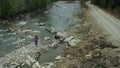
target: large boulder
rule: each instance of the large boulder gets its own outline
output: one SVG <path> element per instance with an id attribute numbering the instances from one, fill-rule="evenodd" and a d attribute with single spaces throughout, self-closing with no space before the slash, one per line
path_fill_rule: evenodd
<path id="1" fill-rule="evenodd" d="M 63 58 L 59 55 L 54 59 L 59 60 Z"/>
<path id="2" fill-rule="evenodd" d="M 75 37 L 71 36 L 67 38 L 63 41 L 68 42 L 70 41 Z"/>
<path id="3" fill-rule="evenodd" d="M 63 31 L 58 31 L 55 35 L 55 37 L 56 39 L 63 38 L 65 39 L 67 37 L 67 33 Z"/>
<path id="4" fill-rule="evenodd" d="M 78 42 L 82 41 L 77 39 L 76 40 L 73 36 L 69 36 L 71 37 L 65 38 L 64 42 L 67 42 L 69 46 L 76 46 Z"/>
<path id="5" fill-rule="evenodd" d="M 73 47 L 77 45 L 78 43 L 78 42 L 82 41 L 77 39 L 73 39 L 69 41 L 68 44 L 68 45 Z"/>
<path id="6" fill-rule="evenodd" d="M 73 39 L 68 42 L 69 46 L 76 46 L 78 42 L 76 39 Z"/>

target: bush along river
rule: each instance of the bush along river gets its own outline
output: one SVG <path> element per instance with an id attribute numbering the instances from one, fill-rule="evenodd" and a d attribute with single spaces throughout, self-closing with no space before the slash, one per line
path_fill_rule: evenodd
<path id="1" fill-rule="evenodd" d="M 48 38 L 50 39 L 46 41 L 42 41 L 41 45 L 48 45 L 53 43 L 53 40 L 55 40 L 54 35 L 48 32 L 46 29 L 52 27 L 57 30 L 59 31 L 68 28 L 68 27 L 70 23 L 74 18 L 76 14 L 80 9 L 80 7 L 79 2 L 73 2 L 75 1 L 71 2 L 61 1 L 59 2 L 57 2 L 53 3 L 53 5 L 43 13 L 38 15 L 37 15 L 29 20 L 25 20 L 18 22 L 14 23 L 16 24 L 6 25 L 0 25 L 0 57 L 3 57 L 4 55 L 13 51 L 17 49 L 15 48 L 19 48 L 21 47 L 29 44 L 34 41 L 34 35 L 38 35 L 40 40 L 42 40 L 44 38 Z M 43 54 L 39 57 L 39 63 L 51 62 L 55 60 L 55 57 L 62 53 L 64 47 L 61 46 L 55 49 L 51 48 L 49 48 L 48 51 Z M 23 67 L 26 68 L 30 68 L 28 67 Z"/>

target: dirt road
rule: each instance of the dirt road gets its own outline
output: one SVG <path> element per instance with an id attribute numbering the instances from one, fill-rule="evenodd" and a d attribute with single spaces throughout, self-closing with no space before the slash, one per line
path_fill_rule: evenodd
<path id="1" fill-rule="evenodd" d="M 105 34 L 107 34 L 107 38 L 112 42 L 118 46 L 120 47 L 119 43 L 120 45 L 120 20 L 113 16 L 103 10 L 102 10 L 96 6 L 91 4 L 89 3 L 91 2 L 87 2 L 87 4 L 90 10 L 90 13 L 91 17 L 95 20 L 95 24 L 96 23 L 101 27 Z"/>

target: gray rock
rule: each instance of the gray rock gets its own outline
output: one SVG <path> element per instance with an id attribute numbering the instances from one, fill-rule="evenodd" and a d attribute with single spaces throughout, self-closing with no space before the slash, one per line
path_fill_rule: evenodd
<path id="1" fill-rule="evenodd" d="M 50 40 L 50 37 L 45 36 L 43 39 L 44 40 Z"/>
<path id="2" fill-rule="evenodd" d="M 56 28 L 51 27 L 50 28 L 46 28 L 47 31 L 53 34 L 57 33 L 58 32 L 54 29 Z"/>
<path id="3" fill-rule="evenodd" d="M 59 55 L 54 59 L 59 60 L 62 58 L 60 55 Z"/>
<path id="4" fill-rule="evenodd" d="M 92 57 L 93 59 L 92 54 L 88 54 L 84 57 L 87 59 L 92 59 Z"/>
<path id="5" fill-rule="evenodd" d="M 35 62 L 32 66 L 32 68 L 42 68 L 38 62 Z"/>
<path id="6" fill-rule="evenodd" d="M 69 45 L 72 46 L 76 46 L 77 44 L 77 40 L 73 39 L 69 41 Z"/>
<path id="7" fill-rule="evenodd" d="M 57 39 L 62 38 L 66 38 L 67 37 L 67 33 L 63 31 L 60 31 L 56 33 L 55 36 L 56 39 L 59 38 Z"/>
<path id="8" fill-rule="evenodd" d="M 51 44 L 51 47 L 55 48 L 58 47 L 58 44 L 59 43 L 55 42 Z"/>
<path id="9" fill-rule="evenodd" d="M 45 26 L 47 24 L 43 23 L 39 23 L 38 26 Z"/>
<path id="10" fill-rule="evenodd" d="M 68 42 L 70 41 L 75 37 L 71 36 L 67 38 L 63 41 Z"/>
<path id="11" fill-rule="evenodd" d="M 32 22 L 38 22 L 36 20 L 32 20 Z"/>

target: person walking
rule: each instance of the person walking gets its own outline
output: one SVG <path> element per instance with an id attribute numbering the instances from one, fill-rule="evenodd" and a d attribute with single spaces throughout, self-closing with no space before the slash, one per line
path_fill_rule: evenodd
<path id="1" fill-rule="evenodd" d="M 39 36 L 35 35 L 35 42 L 36 48 L 38 45 L 38 37 Z"/>

